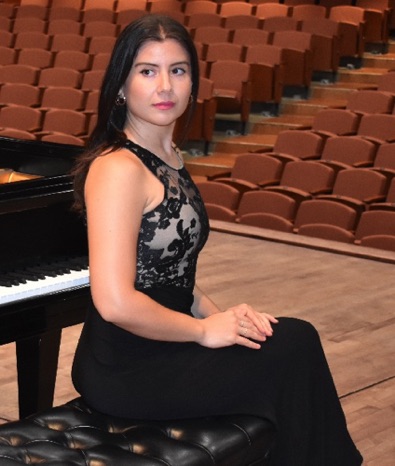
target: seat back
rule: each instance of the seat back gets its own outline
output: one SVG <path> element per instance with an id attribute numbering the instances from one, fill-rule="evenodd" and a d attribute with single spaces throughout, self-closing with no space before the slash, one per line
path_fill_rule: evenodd
<path id="1" fill-rule="evenodd" d="M 48 49 L 51 41 L 51 36 L 45 33 L 37 31 L 33 31 L 25 30 L 27 31 L 22 31 L 17 34 L 15 38 L 15 48 L 18 49 L 31 48 L 35 48 Z"/>
<path id="2" fill-rule="evenodd" d="M 298 230 L 299 235 L 311 237 L 328 240 L 346 243 L 352 244 L 355 238 L 353 233 L 349 231 L 335 225 L 321 224 L 307 224 L 301 226 Z"/>
<path id="3" fill-rule="evenodd" d="M 28 47 L 30 48 L 25 48 L 20 50 L 18 56 L 18 64 L 26 65 L 35 67 L 41 69 L 51 67 L 53 63 L 53 53 L 48 50 L 40 48 L 32 48 Z"/>
<path id="4" fill-rule="evenodd" d="M 119 31 L 119 25 L 106 21 L 90 21 L 84 24 L 82 32 L 83 36 L 88 37 L 103 36 L 112 37 L 116 37 Z"/>
<path id="5" fill-rule="evenodd" d="M 320 5 L 312 4 L 297 4 L 292 9 L 292 17 L 301 20 L 311 19 L 326 18 L 327 14 L 327 10 L 324 6 Z"/>
<path id="6" fill-rule="evenodd" d="M 94 69 L 96 70 L 92 70 L 82 73 L 81 88 L 83 90 L 87 91 L 91 91 L 100 89 L 102 82 L 104 74 L 104 70 L 102 69 Z"/>
<path id="7" fill-rule="evenodd" d="M 313 120 L 312 129 L 316 131 L 320 131 L 337 135 L 343 135 L 356 133 L 359 125 L 360 117 L 354 112 L 344 109 L 335 109 L 327 108 L 320 111 L 315 115 Z"/>
<path id="8" fill-rule="evenodd" d="M 216 43 L 208 44 L 205 59 L 208 62 L 213 62 L 219 60 L 231 60 L 240 61 L 242 57 L 243 49 L 242 45 L 229 42 L 218 42 Z"/>
<path id="9" fill-rule="evenodd" d="M 240 28 L 254 28 L 258 29 L 260 25 L 260 19 L 252 15 L 241 14 L 239 15 L 235 15 L 227 16 L 224 20 L 223 24 L 225 28 L 232 29 L 236 30 Z"/>
<path id="10" fill-rule="evenodd" d="M 369 210 L 362 213 L 360 218 L 356 229 L 355 236 L 357 240 L 361 240 L 363 237 L 375 235 L 390 235 L 395 236 L 395 211 L 379 210 Z"/>
<path id="11" fill-rule="evenodd" d="M 9 82 L 18 83 L 22 83 L 29 84 L 33 85 L 37 83 L 39 73 L 39 69 L 36 67 L 20 64 L 11 64 L 9 65 L 5 65 L 0 67 L 0 83 L 11 83 Z"/>
<path id="12" fill-rule="evenodd" d="M 292 222 L 282 217 L 272 214 L 259 212 L 257 213 L 252 213 L 244 215 L 237 219 L 238 223 L 251 226 L 255 226 L 260 228 L 264 228 L 272 230 L 285 232 L 290 233 L 292 232 L 293 228 Z"/>
<path id="13" fill-rule="evenodd" d="M 220 205 L 236 212 L 239 202 L 240 194 L 238 190 L 232 187 L 225 184 L 212 181 L 201 181 L 196 183 L 197 186 L 204 202 L 205 203 Z"/>
<path id="14" fill-rule="evenodd" d="M 302 51 L 311 50 L 312 44 L 312 34 L 303 31 L 289 30 L 279 30 L 274 34 L 273 41 L 273 45 L 275 45 L 286 48 L 289 48 Z"/>
<path id="15" fill-rule="evenodd" d="M 237 179 L 245 180 L 255 184 L 258 184 L 262 182 L 273 180 L 277 180 L 280 178 L 283 168 L 281 161 L 273 157 L 270 157 L 263 154 L 244 153 L 237 156 L 231 172 L 231 177 Z"/>
<path id="16" fill-rule="evenodd" d="M 43 132 L 59 132 L 75 136 L 84 135 L 86 134 L 86 116 L 82 112 L 66 109 L 51 109 L 46 112 L 44 118 L 42 128 Z"/>
<path id="17" fill-rule="evenodd" d="M 312 34 L 321 35 L 333 38 L 339 35 L 339 23 L 331 19 L 324 17 L 319 17 L 317 18 L 307 18 L 301 21 L 301 30 Z"/>
<path id="18" fill-rule="evenodd" d="M 385 195 L 386 193 L 387 180 L 385 176 L 372 170 L 360 168 L 353 168 L 349 169 L 341 170 L 337 175 L 333 188 L 333 195 L 336 195 L 350 197 L 364 202 L 369 199 L 381 195 Z"/>
<path id="19" fill-rule="evenodd" d="M 255 14 L 258 18 L 265 19 L 270 17 L 289 16 L 290 11 L 290 7 L 284 4 L 270 2 L 268 3 L 261 3 L 256 6 Z"/>
<path id="20" fill-rule="evenodd" d="M 8 127 L 25 131 L 34 132 L 40 129 L 42 116 L 41 112 L 38 109 L 20 105 L 13 105 L 11 106 L 3 107 L 0 112 L 0 127 Z"/>
<path id="21" fill-rule="evenodd" d="M 347 104 L 346 108 L 352 111 L 360 113 L 392 113 L 394 106 L 394 96 L 386 92 L 375 90 L 358 90 L 350 94 L 347 100 Z"/>
<path id="22" fill-rule="evenodd" d="M 233 1 L 229 2 L 221 3 L 219 7 L 219 14 L 224 18 L 229 16 L 238 15 L 251 15 L 252 13 L 253 6 L 249 3 L 242 1 Z"/>
<path id="23" fill-rule="evenodd" d="M 248 63 L 258 63 L 270 65 L 281 65 L 283 58 L 283 48 L 270 44 L 254 44 L 247 47 L 245 56 L 244 61 Z"/>
<path id="24" fill-rule="evenodd" d="M 210 0 L 193 0 L 195 1 L 185 3 L 185 8 L 184 13 L 187 15 L 192 15 L 200 13 L 217 13 L 218 5 Z"/>
<path id="25" fill-rule="evenodd" d="M 312 161 L 291 161 L 285 165 L 280 181 L 280 185 L 283 186 L 299 189 L 309 193 L 317 192 L 332 188 L 335 177 L 335 173 L 333 169 L 325 165 Z"/>
<path id="26" fill-rule="evenodd" d="M 56 3 L 53 3 L 49 11 L 49 15 L 48 18 L 50 23 L 53 20 L 66 20 L 80 21 L 81 17 L 81 9 L 72 6 L 72 5 L 68 6 Z"/>
<path id="27" fill-rule="evenodd" d="M 79 87 L 81 75 L 79 71 L 71 68 L 56 67 L 54 68 L 48 68 L 41 70 L 38 83 L 40 87 L 47 87 L 51 86 L 58 87 Z"/>
<path id="28" fill-rule="evenodd" d="M 87 23 L 93 21 L 104 21 L 110 23 L 114 23 L 115 15 L 112 5 L 108 5 L 107 7 L 84 9 L 81 21 L 84 23 Z"/>
<path id="29" fill-rule="evenodd" d="M 355 228 L 357 217 L 356 210 L 344 204 L 332 201 L 330 200 L 312 199 L 301 202 L 296 215 L 294 223 L 295 230 L 297 230 L 304 225 L 313 224 L 327 224 L 334 225 L 353 232 Z"/>
<path id="30" fill-rule="evenodd" d="M 37 17 L 16 17 L 13 24 L 12 32 L 15 34 L 25 31 L 33 31 L 43 33 L 45 33 L 47 24 L 46 21 Z"/>
<path id="31" fill-rule="evenodd" d="M 238 43 L 245 46 L 266 44 L 269 43 L 270 33 L 261 29 L 252 28 L 243 28 L 235 30 L 232 39 L 232 43 Z"/>
<path id="32" fill-rule="evenodd" d="M 62 50 L 76 50 L 84 52 L 87 51 L 87 38 L 83 36 L 78 34 L 68 33 L 61 33 L 53 35 L 51 46 L 51 51 L 58 52 Z"/>
<path id="33" fill-rule="evenodd" d="M 83 106 L 84 94 L 81 90 L 69 87 L 49 87 L 44 90 L 41 103 L 41 106 L 45 108 L 49 108 L 70 109 L 75 110 L 82 109 Z"/>
<path id="34" fill-rule="evenodd" d="M 395 143 L 384 143 L 378 147 L 376 155 L 374 159 L 374 167 L 385 169 L 390 169 L 395 171 Z"/>
<path id="35" fill-rule="evenodd" d="M 91 59 L 90 55 L 88 53 L 76 50 L 63 50 L 56 53 L 54 61 L 54 66 L 57 67 L 70 68 L 79 71 L 84 71 L 90 69 Z"/>
<path id="36" fill-rule="evenodd" d="M 212 64 L 209 78 L 214 81 L 214 92 L 219 89 L 235 91 L 239 93 L 242 93 L 243 82 L 247 82 L 249 78 L 249 64 L 243 62 L 239 62 L 231 60 L 218 60 Z"/>
<path id="37" fill-rule="evenodd" d="M 237 217 L 240 218 L 246 214 L 257 213 L 273 214 L 288 220 L 292 220 L 294 218 L 296 209 L 296 201 L 290 197 L 283 194 L 271 191 L 261 190 L 248 191 L 243 194 L 240 200 L 237 212 Z"/>
<path id="38" fill-rule="evenodd" d="M 280 132 L 274 145 L 273 152 L 288 154 L 298 158 L 320 157 L 324 143 L 322 137 L 314 133 L 306 131 L 285 130 Z"/>
<path id="39" fill-rule="evenodd" d="M 2 104 L 9 104 L 29 106 L 35 106 L 39 105 L 40 101 L 40 89 L 33 85 L 22 83 L 5 83 L 0 89 L 0 100 Z"/>
<path id="40" fill-rule="evenodd" d="M 321 155 L 321 160 L 339 162 L 346 165 L 352 166 L 359 163 L 366 163 L 373 164 L 377 149 L 375 144 L 372 142 L 356 136 L 336 136 L 328 138 L 326 142 Z"/>
<path id="41" fill-rule="evenodd" d="M 0 44 L 0 66 L 6 65 L 13 64 L 16 62 L 16 51 L 13 49 L 7 46 L 1 46 Z"/>
<path id="42" fill-rule="evenodd" d="M 193 34 L 193 38 L 195 42 L 199 42 L 204 44 L 208 44 L 216 42 L 229 42 L 231 34 L 229 30 L 220 26 L 200 26 L 194 30 Z"/>
<path id="43" fill-rule="evenodd" d="M 358 135 L 366 137 L 374 138 L 380 142 L 386 142 L 395 140 L 395 115 L 379 114 L 368 114 L 363 116 L 362 117 L 358 129 Z"/>
<path id="44" fill-rule="evenodd" d="M 222 18 L 216 13 L 207 13 L 201 12 L 203 13 L 199 13 L 193 14 L 188 18 L 187 23 L 188 28 L 195 29 L 199 27 L 210 26 L 221 27 L 222 22 Z"/>
<path id="45" fill-rule="evenodd" d="M 298 30 L 299 26 L 299 20 L 288 16 L 271 16 L 263 19 L 263 24 L 262 28 L 267 31 L 271 32 L 284 31 L 294 31 Z"/>
<path id="46" fill-rule="evenodd" d="M 385 92 L 388 92 L 392 94 L 395 94 L 395 72 L 390 71 L 392 72 L 382 73 L 378 78 L 377 85 L 378 85 L 377 90 Z"/>
<path id="47" fill-rule="evenodd" d="M 382 234 L 380 235 L 373 235 L 364 237 L 360 239 L 360 246 L 371 247 L 381 249 L 389 251 L 395 251 L 395 235 L 386 235 Z"/>
<path id="48" fill-rule="evenodd" d="M 235 222 L 236 218 L 236 214 L 235 211 L 221 205 L 213 204 L 209 203 L 205 203 L 206 210 L 209 218 L 214 220 L 218 220 L 230 222 Z"/>
<path id="49" fill-rule="evenodd" d="M 58 19 L 53 19 L 48 22 L 48 28 L 47 33 L 51 35 L 62 33 L 67 33 L 80 34 L 82 30 L 82 23 L 78 20 L 66 18 L 60 18 Z"/>

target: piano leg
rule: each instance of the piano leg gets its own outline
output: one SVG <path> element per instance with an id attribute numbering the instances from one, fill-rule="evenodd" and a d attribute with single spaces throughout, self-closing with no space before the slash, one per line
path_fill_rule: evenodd
<path id="1" fill-rule="evenodd" d="M 19 399 L 19 415 L 21 419 L 29 415 L 48 408 L 52 407 L 53 402 L 56 378 L 61 337 L 61 329 L 47 332 L 40 335 L 16 341 L 16 351 L 17 359 Z"/>

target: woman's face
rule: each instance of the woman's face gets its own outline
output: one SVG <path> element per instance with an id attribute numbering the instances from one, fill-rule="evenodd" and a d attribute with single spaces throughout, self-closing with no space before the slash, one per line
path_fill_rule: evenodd
<path id="1" fill-rule="evenodd" d="M 185 49 L 175 40 L 167 39 L 162 42 L 149 41 L 142 45 L 135 59 L 127 79 L 121 90 L 126 98 L 127 112 L 126 127 L 130 124 L 134 125 L 147 123 L 159 126 L 170 126 L 180 117 L 187 107 L 190 98 L 192 86 L 191 69 L 189 56 Z"/>

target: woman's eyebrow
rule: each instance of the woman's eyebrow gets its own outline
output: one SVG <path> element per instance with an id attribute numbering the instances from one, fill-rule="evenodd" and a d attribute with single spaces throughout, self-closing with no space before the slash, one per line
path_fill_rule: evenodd
<path id="1" fill-rule="evenodd" d="M 134 67 L 144 66 L 159 67 L 160 65 L 155 63 L 145 62 L 137 62 L 139 63 L 135 63 Z M 170 64 L 170 66 L 176 66 L 183 65 L 190 66 L 190 65 L 189 61 L 185 60 L 186 61 L 181 61 Z"/>

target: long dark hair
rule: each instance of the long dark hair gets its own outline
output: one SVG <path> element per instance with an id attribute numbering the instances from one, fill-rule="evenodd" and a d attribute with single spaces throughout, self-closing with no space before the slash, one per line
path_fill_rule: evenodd
<path id="1" fill-rule="evenodd" d="M 188 32 L 179 22 L 165 15 L 148 14 L 126 26 L 115 43 L 113 51 L 103 78 L 99 100 L 96 125 L 87 141 L 85 152 L 78 158 L 72 173 L 74 180 L 74 206 L 75 210 L 82 212 L 84 208 L 84 187 L 87 174 L 91 163 L 96 157 L 106 151 L 113 151 L 122 147 L 126 140 L 126 136 L 123 130 L 126 117 L 126 105 L 116 105 L 116 101 L 119 91 L 126 81 L 137 54 L 143 44 L 148 41 L 156 41 L 161 42 L 167 39 L 174 39 L 186 50 L 189 56 L 191 67 L 192 88 L 191 93 L 192 97 L 191 102 L 187 110 L 188 113 L 184 130 L 186 131 L 193 114 L 198 93 L 199 79 L 199 63 L 197 53 L 193 41 Z"/>

